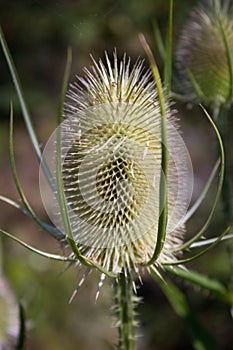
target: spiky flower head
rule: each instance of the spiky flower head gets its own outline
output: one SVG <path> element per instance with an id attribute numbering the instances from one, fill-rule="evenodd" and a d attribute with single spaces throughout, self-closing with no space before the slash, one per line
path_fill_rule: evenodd
<path id="1" fill-rule="evenodd" d="M 233 58 L 233 13 L 229 6 L 229 1 L 213 0 L 200 3 L 192 13 L 182 33 L 178 49 L 177 58 L 177 64 L 181 79 L 181 86 L 185 93 L 196 94 L 201 102 L 215 106 L 232 103 L 233 93 L 233 79 L 232 72 L 233 66 L 232 62 Z"/>
<path id="2" fill-rule="evenodd" d="M 138 60 L 133 67 L 125 54 L 120 63 L 115 52 L 113 67 L 106 53 L 106 66 L 101 59 L 98 63 L 93 59 L 91 69 L 84 69 L 85 76 L 77 79 L 68 92 L 65 108 L 65 119 L 61 126 L 62 140 L 62 174 L 65 196 L 67 201 L 69 217 L 76 244 L 83 255 L 108 271 L 119 273 L 123 271 L 138 271 L 139 266 L 145 264 L 152 256 L 156 245 L 160 212 L 160 181 L 162 181 L 161 162 L 162 143 L 161 138 L 161 114 L 155 84 L 149 71 L 144 71 L 143 61 Z M 190 199 L 191 184 L 189 155 L 176 127 L 175 119 L 167 103 L 166 107 L 168 142 L 168 173 L 166 177 L 168 197 L 168 217 L 166 241 L 157 263 L 175 260 L 171 250 L 181 243 L 184 232 L 183 218 Z M 54 137 L 52 137 L 44 151 L 50 165 L 52 174 L 56 172 L 54 164 Z M 48 191 L 42 189 L 42 197 L 50 215 L 51 211 L 50 205 L 55 199 L 49 200 Z M 52 218 L 62 231 L 62 226 L 56 219 Z"/>

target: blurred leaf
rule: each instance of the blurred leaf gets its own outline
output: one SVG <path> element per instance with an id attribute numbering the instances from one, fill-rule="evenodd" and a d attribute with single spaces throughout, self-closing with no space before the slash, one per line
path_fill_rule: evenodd
<path id="1" fill-rule="evenodd" d="M 209 177 L 207 182 L 199 196 L 195 203 L 192 206 L 187 212 L 182 222 L 187 222 L 194 214 L 202 203 L 206 196 L 208 192 L 216 174 L 220 164 L 220 160 L 219 158 L 216 162 L 214 167 Z"/>
<path id="2" fill-rule="evenodd" d="M 165 270 L 176 276 L 194 284 L 209 291 L 209 292 L 213 293 L 222 300 L 228 303 L 233 304 L 233 290 L 232 292 L 227 290 L 225 286 L 220 282 L 209 277 L 193 271 L 187 270 L 185 268 L 177 267 L 178 266 L 171 267 L 167 266 L 166 265 Z"/>
<path id="3" fill-rule="evenodd" d="M 156 279 L 167 298 L 177 315 L 181 317 L 191 337 L 193 348 L 196 350 L 205 350 L 209 349 L 214 350 L 220 350 L 216 342 L 206 329 L 204 328 L 196 317 L 193 311 L 190 307 L 183 293 L 175 286 L 171 282 L 162 280 L 157 278 L 159 277 L 151 270 L 152 276 Z"/>
<path id="4" fill-rule="evenodd" d="M 208 217 L 206 221 L 200 231 L 196 234 L 189 240 L 182 245 L 172 250 L 174 251 L 178 251 L 183 250 L 189 247 L 194 242 L 203 236 L 212 220 L 214 214 L 220 197 L 223 183 L 224 176 L 225 160 L 224 148 L 222 139 L 217 127 L 211 117 L 203 106 L 201 106 L 205 115 L 210 123 L 214 131 L 217 138 L 218 143 L 220 152 L 220 169 L 218 181 L 218 184 L 216 193 L 212 208 Z M 226 229 L 219 237 L 223 236 L 227 233 L 229 229 Z M 186 261 L 183 259 L 182 263 Z M 191 260 L 187 259 L 186 262 Z M 201 253 L 196 256 L 200 256 Z M 204 250 L 203 253 L 205 252 Z"/>

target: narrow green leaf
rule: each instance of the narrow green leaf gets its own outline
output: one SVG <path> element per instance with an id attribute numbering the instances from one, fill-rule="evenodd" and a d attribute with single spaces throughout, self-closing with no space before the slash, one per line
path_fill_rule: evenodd
<path id="1" fill-rule="evenodd" d="M 21 245 L 31 251 L 41 256 L 54 260 L 62 261 L 66 262 L 75 262 L 75 260 L 74 258 L 62 256 L 54 254 L 47 253 L 37 249 L 28 244 L 21 240 L 4 230 L 0 229 L 0 233 L 8 237 Z"/>
<path id="2" fill-rule="evenodd" d="M 184 218 L 184 219 L 181 221 L 185 223 L 186 222 L 192 217 L 199 207 L 205 198 L 208 192 L 213 181 L 220 164 L 220 160 L 217 160 L 217 161 L 213 169 L 205 186 L 198 198 L 197 200 L 190 209 L 189 209 Z"/>
<path id="3" fill-rule="evenodd" d="M 219 239 L 219 237 L 215 237 L 210 239 L 205 239 L 201 241 L 199 241 L 192 243 L 190 247 L 189 248 L 189 249 L 198 248 L 203 247 L 201 246 L 209 245 L 215 242 Z M 230 234 L 223 236 L 221 240 L 221 242 L 225 240 L 232 239 L 233 239 L 233 234 Z"/>
<path id="4" fill-rule="evenodd" d="M 153 276 L 160 286 L 174 310 L 177 314 L 183 320 L 184 324 L 188 331 L 190 335 L 193 347 L 196 350 L 205 350 L 209 349 L 214 350 L 220 350 L 216 342 L 213 338 L 201 324 L 192 310 L 187 301 L 184 294 L 176 287 L 169 281 L 164 281 L 158 278 L 155 272 L 151 269 L 152 278 Z"/>
<path id="5" fill-rule="evenodd" d="M 232 304 L 233 302 L 233 292 L 228 291 L 224 285 L 218 281 L 201 274 L 181 267 L 176 266 L 170 267 L 172 266 L 165 266 L 165 270 L 172 274 L 173 275 L 200 287 L 207 290 L 212 293 L 225 302 Z"/>
<path id="6" fill-rule="evenodd" d="M 231 227 L 230 225 L 222 234 L 221 233 L 218 237 L 214 242 L 197 254 L 185 259 L 180 259 L 176 261 L 167 262 L 162 265 L 166 266 L 169 265 L 171 266 L 176 265 L 180 265 L 185 263 L 190 262 L 200 257 L 205 254 L 210 250 L 216 246 L 229 231 L 230 231 Z"/>
<path id="7" fill-rule="evenodd" d="M 35 132 L 32 120 L 26 103 L 21 84 L 17 71 L 5 38 L 5 37 L 2 29 L 0 25 L 0 41 L 5 58 L 11 75 L 12 79 L 19 101 L 21 108 L 22 113 L 28 132 L 30 138 L 34 149 L 38 159 L 41 164 L 42 168 L 47 179 L 51 187 L 54 188 L 52 177 L 48 168 L 44 160 L 43 159 L 37 136 Z"/>
<path id="8" fill-rule="evenodd" d="M 23 211 L 20 209 L 21 207 L 16 205 L 13 201 L 8 199 L 8 202 L 5 197 L 1 197 L 1 199 L 16 207 L 29 216 L 44 229 L 51 235 L 55 238 L 59 240 L 65 237 L 57 230 L 55 230 L 50 226 L 45 223 L 37 217 L 30 205 L 25 196 L 18 177 L 15 162 L 14 154 L 13 133 L 13 107 L 11 103 L 10 118 L 9 139 L 9 140 L 10 161 L 11 165 L 12 173 L 17 190 L 22 201 L 26 209 L 27 210 Z"/>
<path id="9" fill-rule="evenodd" d="M 60 211 L 62 221 L 64 230 L 66 236 L 68 236 L 71 241 L 75 241 L 74 240 L 73 234 L 69 218 L 68 211 L 65 194 L 64 190 L 64 186 L 62 174 L 62 129 L 61 124 L 63 120 L 63 112 L 65 96 L 66 91 L 68 83 L 69 76 L 72 58 L 72 54 L 70 48 L 67 53 L 67 61 L 63 81 L 60 102 L 58 117 L 57 137 L 56 142 L 56 175 L 57 195 Z M 75 254 L 79 254 L 77 247 L 75 253 Z"/>
<path id="10" fill-rule="evenodd" d="M 140 40 L 150 62 L 153 75 L 156 85 L 158 93 L 158 97 L 160 105 L 161 117 L 161 138 L 162 146 L 161 144 L 162 152 L 161 168 L 160 185 L 160 201 L 159 205 L 160 209 L 160 213 L 158 225 L 158 231 L 156 244 L 154 252 L 152 257 L 146 265 L 150 265 L 154 263 L 157 259 L 161 252 L 163 248 L 166 236 L 167 219 L 168 215 L 167 194 L 166 179 L 167 181 L 167 165 L 168 161 L 167 146 L 167 138 L 166 117 L 166 113 L 165 100 L 162 85 L 160 74 L 152 52 L 144 36 L 140 33 Z"/>
<path id="11" fill-rule="evenodd" d="M 43 229 L 48 232 L 51 236 L 58 240 L 64 239 L 65 236 L 55 227 L 48 224 L 37 217 L 36 221 L 41 227 Z M 14 207 L 19 210 L 24 214 L 33 219 L 34 219 L 31 212 L 26 209 L 22 207 L 16 202 L 11 199 L 0 195 L 0 200 Z"/>

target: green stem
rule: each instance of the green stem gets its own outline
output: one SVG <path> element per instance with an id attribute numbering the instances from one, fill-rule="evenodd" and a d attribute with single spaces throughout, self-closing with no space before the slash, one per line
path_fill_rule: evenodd
<path id="1" fill-rule="evenodd" d="M 231 127 L 232 127 L 230 119 L 228 110 L 226 108 L 222 107 L 219 112 L 217 121 L 220 133 L 221 133 L 225 151 L 225 169 L 222 190 L 222 199 L 224 219 L 227 225 L 233 223 L 233 198 L 231 172 L 230 165 L 231 161 L 230 157 L 231 153 L 231 146 L 230 142 L 231 136 Z M 227 245 L 227 249 L 229 257 L 230 270 L 233 271 L 233 247 L 232 240 L 230 240 Z M 233 273 L 231 271 L 229 280 L 229 289 L 233 288 Z"/>
<path id="2" fill-rule="evenodd" d="M 230 168 L 230 144 L 229 140 L 231 136 L 229 134 L 230 127 L 229 123 L 230 124 L 227 111 L 223 106 L 220 110 L 217 120 L 217 124 L 221 135 L 225 151 L 225 170 L 222 191 L 222 197 L 223 207 L 225 219 L 227 224 L 231 223 L 233 219 L 233 206 L 231 194 L 232 194 Z"/>
<path id="3" fill-rule="evenodd" d="M 155 247 L 154 252 L 151 258 L 147 263 L 147 265 L 151 265 L 156 261 L 160 254 L 163 248 L 165 241 L 166 237 L 166 233 L 168 213 L 167 192 L 167 186 L 166 182 L 167 178 L 168 158 L 167 143 L 167 115 L 166 110 L 165 97 L 163 91 L 162 83 L 160 75 L 155 59 L 151 50 L 144 36 L 140 35 L 139 37 L 143 47 L 148 57 L 150 63 L 153 76 L 156 86 L 158 94 L 158 98 L 160 107 L 161 119 L 161 148 L 162 154 L 161 165 L 160 188 L 159 204 L 160 212 L 158 227 L 157 239 Z"/>
<path id="4" fill-rule="evenodd" d="M 126 275 L 123 273 L 121 273 L 119 279 L 115 283 L 116 294 L 117 310 L 118 319 L 119 341 L 118 350 L 136 350 L 136 345 L 134 327 L 135 322 L 134 321 L 134 305 L 133 284 L 130 275 Z"/>

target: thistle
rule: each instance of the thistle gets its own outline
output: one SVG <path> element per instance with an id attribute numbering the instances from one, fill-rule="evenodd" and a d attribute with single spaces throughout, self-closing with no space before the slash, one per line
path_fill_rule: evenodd
<path id="1" fill-rule="evenodd" d="M 168 103 L 166 105 L 168 169 L 166 178 L 162 171 L 161 113 L 156 89 L 150 71 L 144 71 L 143 62 L 139 59 L 132 68 L 125 54 L 120 62 L 115 52 L 113 68 L 106 53 L 106 67 L 100 59 L 99 64 L 93 59 L 91 70 L 85 69 L 85 77 L 77 80 L 68 90 L 65 106 L 65 119 L 48 143 L 44 155 L 56 182 L 57 175 L 55 169 L 56 133 L 60 131 L 62 139 L 62 176 L 69 218 L 75 243 L 81 254 L 106 270 L 115 274 L 123 272 L 127 274 L 133 272 L 139 273 L 139 267 L 147 264 L 152 257 L 157 242 L 158 224 L 162 208 L 160 204 L 160 181 L 166 182 L 168 211 L 166 237 L 163 248 L 154 265 L 154 269 L 166 262 L 172 262 L 176 259 L 173 253 L 174 248 L 181 245 L 185 229 L 183 221 L 190 200 L 192 185 L 191 166 L 188 152 L 177 130 L 175 117 Z M 42 186 L 41 191 L 45 206 L 51 218 L 61 231 L 65 230 L 51 209 L 51 202 L 57 211 L 58 205 L 48 195 L 48 190 Z"/>
<path id="2" fill-rule="evenodd" d="M 95 268 L 101 272 L 99 288 L 102 286 L 105 276 L 113 277 L 115 287 L 116 312 L 118 317 L 119 341 L 118 349 L 135 350 L 135 338 L 134 333 L 135 319 L 134 306 L 137 299 L 132 291 L 136 292 L 134 279 L 140 277 L 140 271 L 146 268 L 158 283 L 177 313 L 182 317 L 190 330 L 195 333 L 194 342 L 205 348 L 211 344 L 205 333 L 197 329 L 197 322 L 190 317 L 192 313 L 185 298 L 173 284 L 161 277 L 160 273 L 168 272 L 212 292 L 227 303 L 232 303 L 232 294 L 221 283 L 194 272 L 185 270 L 181 265 L 208 251 L 229 232 L 229 227 L 218 237 L 200 242 L 214 214 L 221 190 L 224 172 L 224 157 L 223 146 L 220 135 L 213 121 L 204 109 L 204 113 L 212 126 L 219 143 L 220 156 L 200 197 L 194 205 L 188 209 L 192 186 L 192 169 L 188 152 L 178 131 L 176 117 L 163 90 L 159 73 L 151 51 L 144 40 L 144 47 L 150 61 L 153 75 L 149 71 L 145 71 L 143 61 L 138 60 L 133 66 L 125 54 L 120 62 L 114 52 L 113 66 L 106 53 L 105 62 L 92 60 L 92 68 L 84 70 L 85 76 L 77 80 L 70 88 L 65 98 L 71 60 L 69 51 L 62 89 L 58 125 L 46 146 L 42 154 L 24 98 L 17 73 L 3 34 L 0 29 L 0 39 L 3 50 L 18 96 L 24 120 L 36 154 L 41 164 L 40 175 L 40 186 L 43 202 L 54 225 L 47 224 L 36 215 L 26 198 L 18 179 L 14 158 L 13 135 L 13 107 L 11 106 L 9 142 L 11 167 L 14 180 L 23 206 L 8 198 L 0 196 L 1 200 L 17 208 L 37 222 L 42 228 L 69 250 L 68 254 L 56 255 L 38 250 L 2 229 L 0 233 L 16 241 L 28 249 L 45 257 L 86 268 L 72 299 L 90 271 Z M 219 168 L 218 186 L 212 208 L 202 228 L 189 240 L 183 243 L 186 221 L 198 208 L 204 198 Z M 192 248 L 208 245 L 197 254 L 185 259 L 179 257 L 186 248 Z M 167 83 L 171 79 L 167 73 Z"/>
<path id="3" fill-rule="evenodd" d="M 186 25 L 183 30 L 180 40 L 177 55 L 177 65 L 179 72 L 182 89 L 186 91 L 192 96 L 196 96 L 203 103 L 212 105 L 212 107 L 218 107 L 224 104 L 231 104 L 233 95 L 233 70 L 232 66 L 233 50 L 233 29 L 232 10 L 229 6 L 229 1 L 221 1 L 209 0 L 206 4 L 200 3 L 192 13 Z"/>

